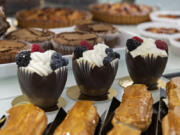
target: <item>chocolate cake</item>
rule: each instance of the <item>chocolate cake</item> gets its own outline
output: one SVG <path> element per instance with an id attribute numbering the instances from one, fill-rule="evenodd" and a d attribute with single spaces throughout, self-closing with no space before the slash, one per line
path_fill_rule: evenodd
<path id="1" fill-rule="evenodd" d="M 52 41 L 53 47 L 56 51 L 61 53 L 64 54 L 72 54 L 72 53 L 76 47 L 80 46 L 81 42 L 84 40 L 91 44 L 92 45 L 94 45 L 98 43 L 103 43 L 103 39 L 97 35 L 92 33 L 82 32 L 63 32 L 65 33 L 61 33 L 57 35 L 56 36 Z"/>
<path id="2" fill-rule="evenodd" d="M 52 49 L 52 45 L 50 41 L 54 36 L 55 35 L 54 33 L 47 30 L 39 30 L 31 28 L 25 28 L 23 29 L 19 29 L 11 32 L 5 36 L 5 39 L 10 40 L 14 40 L 21 41 L 32 44 L 36 43 L 41 45 L 45 50 Z"/>
<path id="3" fill-rule="evenodd" d="M 112 25 L 111 24 L 99 23 L 91 23 L 89 24 L 77 25 L 75 29 L 77 30 L 75 31 L 80 31 L 94 33 L 103 38 L 105 42 L 105 44 L 106 44 L 111 47 L 111 48 L 116 46 L 119 45 L 120 41 L 120 33 L 118 29 Z"/>

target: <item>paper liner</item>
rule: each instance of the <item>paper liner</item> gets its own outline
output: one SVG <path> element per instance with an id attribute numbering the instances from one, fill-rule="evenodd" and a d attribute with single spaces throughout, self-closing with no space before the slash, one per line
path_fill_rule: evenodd
<path id="1" fill-rule="evenodd" d="M 23 16 L 24 12 L 27 12 L 27 10 L 23 10 L 18 12 L 17 11 L 16 18 L 18 22 L 18 26 L 21 27 L 26 28 L 28 27 L 43 28 L 43 29 L 54 28 L 67 27 L 79 24 L 83 24 L 90 23 L 92 20 L 92 14 L 86 11 L 82 11 L 80 12 L 84 12 L 85 16 L 83 19 L 73 20 L 66 21 L 64 22 L 60 20 L 58 21 L 44 21 L 38 20 L 38 18 L 35 20 L 25 20 L 27 19 L 22 17 L 22 14 Z"/>
<path id="2" fill-rule="evenodd" d="M 67 68 L 65 67 L 61 67 L 57 72 L 53 72 L 47 76 L 43 77 L 35 73 L 30 72 L 21 68 L 18 68 L 17 73 L 20 86 L 23 93 L 24 94 L 27 96 L 32 103 L 46 110 L 47 109 L 52 107 L 56 105 L 59 98 L 64 88 L 67 78 Z"/>
<path id="3" fill-rule="evenodd" d="M 116 109 L 121 103 L 118 99 L 114 98 L 113 99 L 112 101 L 106 117 L 104 124 L 103 123 L 102 128 L 101 135 L 106 135 L 113 127 L 112 122 L 111 124 L 114 114 L 114 113 Z M 147 130 L 141 133 L 143 134 L 140 135 L 155 135 L 157 130 L 158 130 L 157 123 L 159 108 L 159 106 L 155 104 L 153 106 L 153 111 L 152 120 L 151 124 Z"/>
<path id="4" fill-rule="evenodd" d="M 67 114 L 63 108 L 60 108 L 60 109 L 53 122 L 49 124 L 48 125 L 43 134 L 44 135 L 52 135 L 57 127 L 62 123 L 65 118 Z M 94 135 L 99 135 L 99 133 L 101 126 L 101 118 L 100 118 L 98 123 L 96 127 Z M 69 126 L 71 126 L 70 124 Z"/>
<path id="5" fill-rule="evenodd" d="M 118 66 L 118 59 L 116 59 L 107 66 L 98 67 L 84 60 L 78 61 L 80 60 L 73 60 L 72 65 L 72 67 L 75 78 L 77 84 L 80 89 L 81 93 L 87 96 L 97 97 L 100 96 L 104 96 L 108 94 L 108 90 L 109 90 L 115 78 L 117 72 Z"/>
<path id="6" fill-rule="evenodd" d="M 129 74 L 134 83 L 141 84 L 146 84 L 149 90 L 153 90 L 158 89 L 157 82 L 159 80 L 163 73 L 167 63 L 168 57 L 161 57 L 159 56 L 155 58 L 153 56 L 149 56 L 149 55 L 145 57 L 139 56 L 133 58 L 129 52 L 126 52 L 126 62 Z"/>
<path id="7" fill-rule="evenodd" d="M 71 46 L 67 45 L 69 46 L 63 45 L 61 45 L 57 43 L 52 39 L 51 41 L 53 49 L 58 52 L 59 52 L 64 55 L 68 54 L 72 54 L 75 49 L 77 46 Z"/>
<path id="8" fill-rule="evenodd" d="M 147 23 L 143 23 L 138 25 L 137 28 L 139 32 L 139 34 L 145 37 L 148 37 L 156 39 L 160 39 L 168 43 L 169 43 L 169 38 L 174 35 L 177 35 L 175 34 L 165 34 L 159 33 L 161 34 L 149 32 L 144 29 L 152 27 L 158 28 L 162 28 L 160 27 L 165 28 L 175 28 L 179 30 L 180 30 L 180 26 L 179 26 L 175 23 L 171 23 L 155 22 L 149 22 Z"/>
<path id="9" fill-rule="evenodd" d="M 162 11 L 156 11 L 151 13 L 150 16 L 151 20 L 154 21 L 162 22 L 171 23 L 178 23 L 176 22 L 180 21 L 180 19 L 165 18 L 159 17 L 159 15 L 176 15 L 180 16 L 180 11 L 168 11 L 164 10 L 166 11 L 160 10 Z"/>
<path id="10" fill-rule="evenodd" d="M 138 24 L 143 22 L 150 21 L 150 19 L 149 14 L 139 15 L 118 15 L 118 14 L 116 15 L 104 12 L 99 11 L 95 9 L 94 10 L 94 5 L 91 5 L 89 8 L 90 12 L 93 14 L 93 18 L 96 20 L 98 20 L 104 22 L 115 24 Z"/>
<path id="11" fill-rule="evenodd" d="M 175 54 L 180 56 L 180 41 L 176 41 L 176 39 L 180 39 L 180 34 L 176 34 L 178 35 L 171 36 L 169 40 L 171 45 L 171 49 Z"/>
<path id="12" fill-rule="evenodd" d="M 120 35 L 122 33 L 118 32 L 114 32 L 116 33 L 110 33 L 98 34 L 97 32 L 97 35 L 103 38 L 106 45 L 107 45 L 111 48 L 115 48 L 113 47 L 119 46 L 120 42 L 120 38 L 121 40 Z"/>

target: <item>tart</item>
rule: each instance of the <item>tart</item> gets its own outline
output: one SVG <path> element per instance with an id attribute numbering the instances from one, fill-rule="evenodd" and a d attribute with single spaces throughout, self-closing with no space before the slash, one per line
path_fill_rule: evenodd
<path id="1" fill-rule="evenodd" d="M 19 29 L 11 32 L 5 36 L 5 39 L 10 40 L 14 40 L 21 41 L 32 44 L 36 43 L 41 45 L 45 50 L 50 49 L 52 49 L 52 46 L 50 41 L 54 36 L 55 34 L 54 33 L 47 30 L 38 30 L 30 28 L 21 28 L 23 29 Z"/>
<path id="2" fill-rule="evenodd" d="M 99 23 L 91 23 L 89 24 L 77 25 L 75 29 L 77 31 L 89 32 L 94 33 L 103 38 L 105 43 L 106 44 L 111 47 L 111 48 L 116 46 L 119 45 L 120 39 L 119 35 L 120 33 L 118 29 L 112 25 L 111 24 Z"/>
<path id="3" fill-rule="evenodd" d="M 30 27 L 47 28 L 51 28 L 66 27 L 78 24 L 82 24 L 91 22 L 92 16 L 89 12 L 81 11 L 72 9 L 58 8 L 45 8 L 41 9 L 38 9 L 24 10 L 17 13 L 16 16 L 18 22 L 18 26 L 21 27 Z"/>
<path id="4" fill-rule="evenodd" d="M 0 64 L 10 63 L 11 62 L 15 62 L 15 58 L 16 54 L 20 51 L 29 49 L 30 48 L 29 45 L 28 45 L 24 43 L 19 41 L 5 40 L 0 40 Z"/>
<path id="5" fill-rule="evenodd" d="M 149 16 L 149 15 L 153 10 L 153 8 L 149 6 L 143 5 L 136 5 L 128 3 L 112 3 L 114 4 L 106 3 L 102 3 L 104 4 L 99 4 L 91 5 L 90 8 L 89 8 L 95 19 L 98 20 L 105 22 L 117 24 L 136 24 L 151 20 L 150 19 Z"/>
<path id="6" fill-rule="evenodd" d="M 98 43 L 102 43 L 104 42 L 102 38 L 97 35 L 93 33 L 81 32 L 63 32 L 65 33 L 61 33 L 55 36 L 57 37 L 53 38 L 52 43 L 54 50 L 63 54 L 72 54 L 75 48 L 80 46 L 80 45 L 82 41 L 86 41 L 92 45 L 94 45 Z"/>
<path id="7" fill-rule="evenodd" d="M 154 27 L 148 27 L 150 28 L 146 28 L 145 31 L 158 34 L 170 34 L 168 35 L 176 34 L 180 33 L 180 30 L 179 30 L 175 28 L 170 28 L 158 27 L 160 28 Z"/>

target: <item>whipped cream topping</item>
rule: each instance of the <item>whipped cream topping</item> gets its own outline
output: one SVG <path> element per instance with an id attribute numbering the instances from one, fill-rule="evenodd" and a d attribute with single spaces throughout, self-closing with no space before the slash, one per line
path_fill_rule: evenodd
<path id="1" fill-rule="evenodd" d="M 90 63 L 94 64 L 99 67 L 103 66 L 103 61 L 104 57 L 108 56 L 107 55 L 105 51 L 107 47 L 108 49 L 109 47 L 107 45 L 99 43 L 100 44 L 95 45 L 93 50 L 90 50 L 83 52 L 83 57 L 79 58 L 79 60 L 85 60 L 89 62 Z"/>
<path id="2" fill-rule="evenodd" d="M 43 52 L 45 53 L 35 52 L 31 54 L 31 60 L 27 67 L 23 67 L 26 69 L 32 72 L 34 72 L 40 75 L 41 76 L 46 76 L 51 73 L 53 72 L 53 71 L 50 66 L 51 58 L 51 57 L 55 51 L 51 50 L 47 50 L 49 51 Z"/>
<path id="3" fill-rule="evenodd" d="M 160 50 L 162 49 L 157 48 L 155 42 L 156 40 L 148 38 L 141 38 L 143 39 L 143 43 L 134 50 L 129 53 L 132 55 L 133 59 L 134 58 L 138 56 L 140 56 L 145 57 L 149 55 L 150 56 L 156 57 L 155 58 L 159 56 L 163 57 L 167 57 L 168 54 L 167 53 L 165 50 Z"/>

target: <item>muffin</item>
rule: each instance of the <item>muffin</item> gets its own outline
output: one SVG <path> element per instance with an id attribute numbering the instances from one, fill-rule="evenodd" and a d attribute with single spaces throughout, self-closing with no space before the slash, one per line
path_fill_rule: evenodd
<path id="1" fill-rule="evenodd" d="M 73 71 L 75 78 L 77 84 L 80 89 L 80 91 L 83 95 L 91 97 L 102 97 L 107 96 L 109 90 L 115 78 L 117 71 L 118 67 L 118 63 L 120 56 L 119 54 L 115 52 L 105 44 L 98 44 L 93 47 L 89 44 L 87 42 L 86 46 L 81 46 L 76 48 L 73 54 L 73 58 L 72 65 Z"/>
<path id="2" fill-rule="evenodd" d="M 22 41 L 27 43 L 32 44 L 36 43 L 42 46 L 45 50 L 52 49 L 52 46 L 50 41 L 54 36 L 55 34 L 54 33 L 47 30 L 39 30 L 31 28 L 23 28 L 25 29 L 21 28 L 23 29 L 19 29 L 11 32 L 5 36 L 5 39 L 9 40 L 13 40 Z"/>
<path id="3" fill-rule="evenodd" d="M 94 33 L 103 38 L 105 43 L 106 44 L 110 47 L 112 48 L 120 44 L 120 36 L 119 38 L 120 33 L 118 29 L 112 25 L 111 24 L 99 23 L 91 23 L 89 24 L 77 25 L 75 29 L 77 31 L 82 31 Z"/>
<path id="4" fill-rule="evenodd" d="M 97 35 L 92 33 L 78 32 L 63 32 L 65 33 L 61 33 L 57 35 L 56 36 L 56 37 L 52 39 L 52 43 L 54 50 L 63 54 L 72 54 L 75 48 L 80 46 L 80 44 L 83 44 L 82 41 L 86 41 L 92 45 L 94 45 L 98 43 L 102 43 L 104 42 L 102 38 Z"/>
<path id="5" fill-rule="evenodd" d="M 15 57 L 18 52 L 24 50 L 26 50 L 30 48 L 30 46 L 24 43 L 19 41 L 5 40 L 0 40 L 0 64 L 11 63 L 11 62 L 15 62 Z"/>
<path id="6" fill-rule="evenodd" d="M 129 73 L 131 78 L 134 82 L 135 83 L 139 84 L 143 84 L 147 85 L 149 90 L 153 90 L 158 88 L 157 86 L 157 82 L 158 80 L 162 75 L 166 66 L 168 58 L 168 47 L 166 43 L 164 41 L 151 39 L 150 38 L 146 38 L 132 37 L 132 38 L 127 40 L 126 47 L 127 45 L 126 54 L 126 62 L 128 70 Z"/>
<path id="7" fill-rule="evenodd" d="M 32 50 L 30 51 L 23 51 L 19 53 L 16 57 L 16 62 L 18 67 L 17 72 L 19 83 L 22 91 L 29 99 L 32 103 L 46 110 L 47 109 L 55 107 L 57 103 L 58 99 L 62 92 L 64 88 L 67 78 L 67 69 L 68 61 L 64 58 L 58 53 L 53 50 L 44 51 L 41 47 L 36 44 L 32 46 Z"/>

